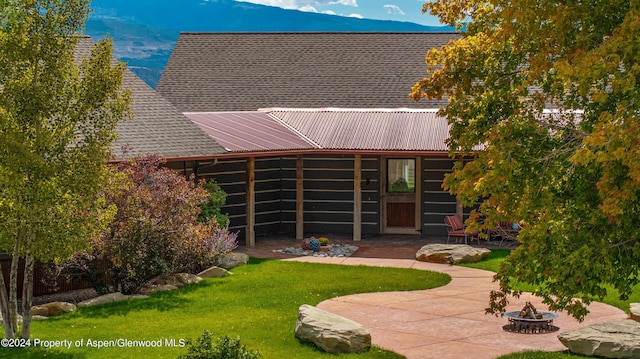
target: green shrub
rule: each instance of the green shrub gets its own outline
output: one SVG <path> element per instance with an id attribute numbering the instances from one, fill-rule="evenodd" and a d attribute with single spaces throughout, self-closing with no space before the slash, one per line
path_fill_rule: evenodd
<path id="1" fill-rule="evenodd" d="M 179 356 L 178 359 L 256 359 L 260 358 L 259 352 L 246 349 L 246 347 L 240 343 L 240 338 L 232 339 L 227 336 L 222 337 L 216 342 L 215 346 L 212 344 L 213 334 L 207 331 L 205 331 L 202 335 L 195 343 L 190 340 L 187 341 L 188 349 L 188 353 L 185 355 Z"/>
<path id="2" fill-rule="evenodd" d="M 210 181 L 203 184 L 202 187 L 208 194 L 208 199 L 206 203 L 201 204 L 201 212 L 198 218 L 199 221 L 206 223 L 215 218 L 216 221 L 221 228 L 226 228 L 229 224 L 228 214 L 221 214 L 221 207 L 225 204 L 227 195 L 215 181 Z"/>

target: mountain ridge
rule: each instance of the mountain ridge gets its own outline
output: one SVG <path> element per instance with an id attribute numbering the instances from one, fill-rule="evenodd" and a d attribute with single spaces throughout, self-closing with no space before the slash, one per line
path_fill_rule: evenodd
<path id="1" fill-rule="evenodd" d="M 283 9 L 278 7 L 268 6 L 230 0 L 140 0 L 133 2 L 129 0 L 93 0 L 91 5 L 93 12 L 86 26 L 85 33 L 95 39 L 101 38 L 107 35 L 114 40 L 114 56 L 129 64 L 131 70 L 151 86 L 155 88 L 180 32 L 448 32 L 454 30 L 449 27 L 436 27 L 398 21 L 363 19 Z"/>

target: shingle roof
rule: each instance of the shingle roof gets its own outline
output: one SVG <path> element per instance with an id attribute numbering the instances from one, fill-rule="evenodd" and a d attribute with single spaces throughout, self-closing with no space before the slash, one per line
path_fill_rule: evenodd
<path id="1" fill-rule="evenodd" d="M 113 146 L 114 155 L 119 159 L 131 158 L 142 155 L 154 154 L 167 159 L 180 159 L 204 157 L 225 153 L 225 149 L 213 140 L 175 108 L 172 104 L 161 96 L 130 71 L 126 69 L 123 79 L 123 88 L 132 89 L 132 101 L 131 108 L 134 117 L 117 125 L 116 131 L 119 135 Z M 89 37 L 80 38 L 76 53 L 78 57 L 88 55 L 95 44 Z"/>
<path id="2" fill-rule="evenodd" d="M 248 111 L 269 107 L 306 108 L 330 107 L 353 108 L 436 108 L 447 104 L 442 101 L 412 101 L 408 97 L 412 85 L 426 76 L 425 55 L 429 49 L 442 46 L 459 37 L 457 33 L 182 33 L 179 38 L 156 90 L 184 112 Z"/>
<path id="3" fill-rule="evenodd" d="M 186 113 L 186 115 L 231 152 L 274 152 L 303 150 L 314 151 L 334 150 L 360 152 L 397 152 L 401 151 L 420 152 L 447 152 L 446 140 L 449 127 L 445 118 L 438 116 L 433 109 L 269 109 L 257 112 Z"/>

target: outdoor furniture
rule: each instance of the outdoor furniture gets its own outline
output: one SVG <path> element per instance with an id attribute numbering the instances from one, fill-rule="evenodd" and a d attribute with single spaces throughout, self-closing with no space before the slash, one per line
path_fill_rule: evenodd
<path id="1" fill-rule="evenodd" d="M 493 237 L 500 237 L 500 246 L 502 246 L 505 240 L 513 241 L 514 244 L 517 243 L 517 237 L 519 233 L 520 227 L 517 223 L 505 222 L 499 222 L 489 234 Z"/>
<path id="2" fill-rule="evenodd" d="M 448 228 L 448 235 L 447 242 L 448 244 L 451 237 L 464 238 L 465 244 L 467 244 L 467 238 L 478 239 L 478 232 L 467 232 L 463 221 L 461 217 L 456 214 L 451 216 L 445 216 L 445 222 Z"/>

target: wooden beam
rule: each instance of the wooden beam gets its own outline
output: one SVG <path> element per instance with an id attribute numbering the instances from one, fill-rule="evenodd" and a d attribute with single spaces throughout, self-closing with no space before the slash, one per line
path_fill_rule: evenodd
<path id="1" fill-rule="evenodd" d="M 296 162 L 296 239 L 301 241 L 304 237 L 304 186 L 303 182 L 304 178 L 304 163 L 302 155 L 297 155 Z"/>
<path id="2" fill-rule="evenodd" d="M 361 155 L 355 155 L 354 160 L 354 190 L 353 194 L 354 198 L 353 225 L 353 241 L 361 241 L 362 217 L 362 170 Z"/>
<path id="3" fill-rule="evenodd" d="M 247 161 L 246 195 L 246 242 L 246 246 L 255 246 L 255 157 L 250 157 Z"/>

